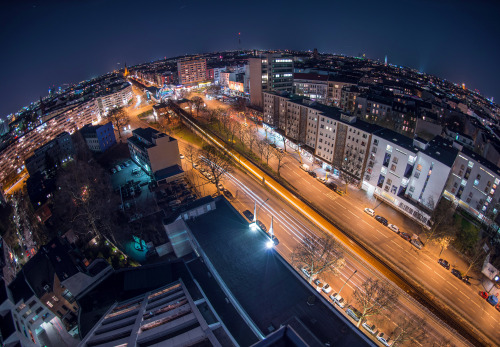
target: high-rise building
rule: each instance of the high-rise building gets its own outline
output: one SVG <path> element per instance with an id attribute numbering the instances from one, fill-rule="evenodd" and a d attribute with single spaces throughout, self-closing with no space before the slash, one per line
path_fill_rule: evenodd
<path id="1" fill-rule="evenodd" d="M 208 80 L 207 79 L 207 70 L 206 59 L 194 59 L 192 60 L 183 60 L 177 62 L 179 79 L 179 83 L 185 85 L 194 84 Z"/>
<path id="2" fill-rule="evenodd" d="M 259 107 L 263 107 L 263 97 L 262 93 L 268 91 L 281 91 L 292 92 L 293 88 L 293 79 L 294 65 L 292 57 L 287 57 L 280 54 L 265 54 L 258 58 L 249 58 L 250 74 L 250 100 L 252 105 Z"/>
<path id="3" fill-rule="evenodd" d="M 25 165 L 30 175 L 34 175 L 37 172 L 42 172 L 51 168 L 59 163 L 64 162 L 73 156 L 74 150 L 71 135 L 67 132 L 61 132 L 56 138 L 44 145 L 36 149 L 33 154 L 25 160 Z"/>

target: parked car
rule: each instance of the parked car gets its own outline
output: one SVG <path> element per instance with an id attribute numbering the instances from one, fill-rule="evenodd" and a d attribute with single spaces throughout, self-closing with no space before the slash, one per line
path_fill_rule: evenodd
<path id="1" fill-rule="evenodd" d="M 390 346 L 386 339 L 382 336 L 385 334 L 381 333 L 377 336 L 377 340 L 383 344 L 384 346 L 388 347 Z"/>
<path id="2" fill-rule="evenodd" d="M 315 178 L 317 177 L 317 174 L 313 171 L 308 171 L 308 174 Z"/>
<path id="3" fill-rule="evenodd" d="M 388 224 L 388 228 L 392 231 L 399 234 L 399 228 L 396 226 L 392 224 Z"/>
<path id="4" fill-rule="evenodd" d="M 462 276 L 461 272 L 457 269 L 452 269 L 451 272 L 454 276 L 461 280 L 462 280 Z"/>
<path id="5" fill-rule="evenodd" d="M 343 298 L 341 296 L 336 293 L 331 295 L 330 294 L 330 299 L 332 300 L 334 304 L 338 305 L 339 307 L 343 309 L 345 306 L 345 302 Z"/>
<path id="6" fill-rule="evenodd" d="M 225 189 L 224 189 L 223 193 L 226 198 L 229 199 L 233 199 L 233 195 L 232 194 L 229 190 Z"/>
<path id="7" fill-rule="evenodd" d="M 423 245 L 419 240 L 413 239 L 409 242 L 413 245 L 418 249 L 419 249 L 419 250 L 423 248 Z"/>
<path id="8" fill-rule="evenodd" d="M 331 292 L 332 290 L 332 288 L 328 285 L 330 284 L 326 284 L 322 287 L 322 291 L 327 294 Z"/>
<path id="9" fill-rule="evenodd" d="M 270 236 L 272 235 L 269 235 L 270 239 L 273 243 L 275 246 L 279 244 L 279 242 L 278 238 L 274 235 Z"/>
<path id="10" fill-rule="evenodd" d="M 376 216 L 375 217 L 375 218 L 377 221 L 385 226 L 388 226 L 388 220 L 383 217 L 379 215 L 378 215 Z"/>
<path id="11" fill-rule="evenodd" d="M 251 211 L 247 210 L 245 210 L 244 212 L 243 210 L 243 214 L 249 221 L 253 221 L 254 215 Z"/>
<path id="12" fill-rule="evenodd" d="M 484 291 L 480 291 L 479 294 L 482 298 L 487 299 L 489 295 L 488 292 Z"/>
<path id="13" fill-rule="evenodd" d="M 118 171 L 114 168 L 110 168 L 112 169 L 110 170 L 112 174 L 116 173 Z"/>
<path id="14" fill-rule="evenodd" d="M 183 154 L 180 154 L 180 159 L 184 159 L 185 158 Z"/>
<path id="15" fill-rule="evenodd" d="M 350 316 L 351 316 L 357 323 L 360 319 L 361 314 L 353 307 L 351 306 L 350 308 L 346 310 L 346 313 Z"/>
<path id="16" fill-rule="evenodd" d="M 125 167 L 129 167 L 130 165 L 131 164 L 127 161 L 128 162 L 124 162 Z"/>
<path id="17" fill-rule="evenodd" d="M 470 286 L 471 284 L 470 280 L 471 278 L 470 276 L 466 276 L 462 278 L 462 281 L 466 284 Z"/>
<path id="18" fill-rule="evenodd" d="M 404 240 L 409 241 L 411 240 L 411 236 L 408 234 L 404 232 L 400 232 L 400 234 L 399 234 Z"/>
<path id="19" fill-rule="evenodd" d="M 271 143 L 269 146 L 273 148 L 277 148 L 277 145 L 275 143 Z"/>
<path id="20" fill-rule="evenodd" d="M 316 179 L 322 183 L 326 183 L 327 181 L 327 179 L 326 178 L 322 176 L 318 176 Z"/>
<path id="21" fill-rule="evenodd" d="M 277 148 L 278 152 L 283 153 L 284 153 L 284 150 L 281 148 Z"/>
<path id="22" fill-rule="evenodd" d="M 337 184 L 332 182 L 331 182 L 327 184 L 327 187 L 335 191 L 337 190 Z"/>
<path id="23" fill-rule="evenodd" d="M 448 270 L 450 269 L 450 264 L 445 260 L 440 258 L 438 261 L 439 264 Z"/>
<path id="24" fill-rule="evenodd" d="M 362 324 L 363 328 L 367 330 L 368 332 L 372 334 L 372 335 L 376 333 L 376 329 L 375 325 L 371 324 L 367 322 L 366 322 Z"/>
<path id="25" fill-rule="evenodd" d="M 375 217 L 375 213 L 374 210 L 369 208 L 365 208 L 364 211 L 366 213 L 373 217 L 374 215 Z"/>
<path id="26" fill-rule="evenodd" d="M 303 170 L 307 172 L 309 171 L 309 166 L 306 164 L 301 164 L 299 167 Z"/>
<path id="27" fill-rule="evenodd" d="M 497 296 L 495 295 L 489 295 L 487 300 L 487 301 L 490 305 L 495 306 L 499 303 L 499 300 Z"/>
<path id="28" fill-rule="evenodd" d="M 341 196 L 345 195 L 345 191 L 337 189 L 334 191 Z"/>
<path id="29" fill-rule="evenodd" d="M 302 267 L 304 268 L 301 268 L 302 273 L 308 278 L 312 277 L 311 276 L 307 268 L 306 267 Z"/>
<path id="30" fill-rule="evenodd" d="M 267 232 L 267 228 L 261 221 L 257 220 L 256 223 L 262 231 Z"/>
<path id="31" fill-rule="evenodd" d="M 313 281 L 313 283 L 317 286 L 321 286 L 321 288 L 323 284 L 322 284 L 320 279 L 318 278 Z"/>
<path id="32" fill-rule="evenodd" d="M 224 189 L 223 185 L 221 184 L 223 183 L 218 183 L 218 185 L 217 186 L 220 191 L 223 191 Z"/>
<path id="33" fill-rule="evenodd" d="M 121 169 L 120 165 L 116 165 L 115 168 L 117 171 L 121 171 Z"/>

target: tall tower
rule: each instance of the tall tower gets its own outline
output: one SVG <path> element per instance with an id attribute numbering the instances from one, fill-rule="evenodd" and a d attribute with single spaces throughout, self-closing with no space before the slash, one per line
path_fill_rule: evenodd
<path id="1" fill-rule="evenodd" d="M 385 57 L 385 66 L 387 66 L 388 62 L 387 55 Z"/>

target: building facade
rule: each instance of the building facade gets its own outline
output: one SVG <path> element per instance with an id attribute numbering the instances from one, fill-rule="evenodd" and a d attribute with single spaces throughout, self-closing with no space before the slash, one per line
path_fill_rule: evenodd
<path id="1" fill-rule="evenodd" d="M 206 81 L 207 79 L 207 70 L 206 59 L 193 59 L 189 60 L 181 60 L 177 62 L 178 71 L 179 79 L 179 83 L 183 85 L 191 85 Z"/>
<path id="2" fill-rule="evenodd" d="M 328 75 L 320 75 L 305 73 L 294 73 L 293 88 L 294 94 L 306 97 L 319 102 L 326 104 L 327 100 L 328 86 Z"/>
<path id="3" fill-rule="evenodd" d="M 96 100 L 97 107 L 101 115 L 102 116 L 108 113 L 111 109 L 119 107 L 123 107 L 127 105 L 133 97 L 132 85 L 128 82 L 125 82 L 112 89 L 110 93 L 100 96 Z"/>
<path id="4" fill-rule="evenodd" d="M 293 88 L 293 80 L 294 66 L 292 57 L 285 57 L 279 54 L 265 54 L 258 58 L 249 58 L 249 67 L 250 83 L 249 87 L 250 91 L 250 100 L 251 104 L 257 107 L 263 107 L 263 97 L 262 93 L 268 91 L 281 91 L 292 92 Z"/>
<path id="5" fill-rule="evenodd" d="M 31 176 L 38 172 L 43 172 L 50 168 L 46 166 L 53 166 L 53 167 L 72 158 L 74 154 L 74 150 L 71 135 L 67 132 L 62 132 L 52 140 L 46 144 L 36 149 L 33 154 L 25 160 L 25 166 Z"/>
<path id="6" fill-rule="evenodd" d="M 83 127 L 80 131 L 88 146 L 91 151 L 96 152 L 104 152 L 115 144 L 116 144 L 116 139 L 111 121 L 107 123 L 102 125 L 96 125 L 94 126 L 89 124 Z"/>
<path id="7" fill-rule="evenodd" d="M 162 170 L 172 171 L 178 175 L 182 174 L 180 155 L 177 140 L 152 128 L 139 128 L 132 131 L 133 136 L 127 140 L 130 152 L 131 158 L 151 176 Z"/>

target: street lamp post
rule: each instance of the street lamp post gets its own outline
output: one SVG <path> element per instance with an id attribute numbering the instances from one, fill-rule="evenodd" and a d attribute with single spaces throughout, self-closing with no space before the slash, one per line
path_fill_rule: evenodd
<path id="1" fill-rule="evenodd" d="M 351 275 L 345 282 L 339 291 L 337 295 L 340 295 L 340 293 L 344 287 L 349 281 L 357 272 L 357 271 L 356 269 L 352 275 L 351 273 Z"/>

